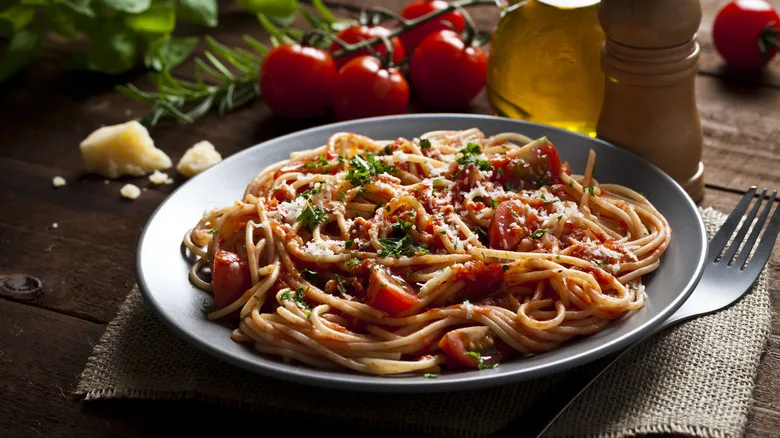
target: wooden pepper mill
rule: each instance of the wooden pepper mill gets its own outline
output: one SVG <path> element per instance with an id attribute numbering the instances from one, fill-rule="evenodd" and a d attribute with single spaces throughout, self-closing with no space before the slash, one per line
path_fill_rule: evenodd
<path id="1" fill-rule="evenodd" d="M 701 21 L 701 8 L 699 0 L 601 0 L 599 19 L 606 35 L 602 53 L 602 64 L 606 77 L 605 96 L 597 128 L 597 137 L 634 152 L 656 165 L 677 181 L 697 203 L 704 194 L 701 124 L 696 104 L 694 82 L 698 67 L 699 45 L 696 40 L 696 33 Z"/>

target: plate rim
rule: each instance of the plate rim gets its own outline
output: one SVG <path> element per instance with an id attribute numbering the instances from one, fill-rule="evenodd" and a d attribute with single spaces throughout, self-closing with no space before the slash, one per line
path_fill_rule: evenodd
<path id="1" fill-rule="evenodd" d="M 675 313 L 689 297 L 701 279 L 708 250 L 706 228 L 696 205 L 680 184 L 655 165 L 642 157 L 626 149 L 620 148 L 604 140 L 564 129 L 532 122 L 481 114 L 445 113 L 426 113 L 375 117 L 320 125 L 266 140 L 233 154 L 224 160 L 183 183 L 167 196 L 156 208 L 143 227 L 135 255 L 135 271 L 137 284 L 146 304 L 166 326 L 190 345 L 216 359 L 263 376 L 322 388 L 377 393 L 432 393 L 489 388 L 534 379 L 564 371 L 599 359 L 624 347 L 628 347 L 656 332 L 663 322 Z M 697 240 L 703 242 L 694 274 L 688 281 L 683 289 L 666 308 L 656 314 L 643 325 L 622 336 L 604 343 L 595 348 L 574 354 L 552 364 L 544 364 L 526 369 L 521 373 L 493 374 L 492 370 L 482 370 L 476 375 L 472 374 L 460 376 L 455 380 L 408 378 L 396 378 L 385 376 L 375 376 L 368 382 L 354 380 L 368 376 L 347 370 L 327 376 L 306 373 L 315 369 L 295 363 L 295 369 L 280 368 L 276 369 L 224 353 L 209 343 L 203 341 L 176 323 L 175 319 L 169 316 L 150 290 L 143 275 L 142 256 L 148 231 L 157 216 L 182 188 L 192 181 L 206 177 L 211 170 L 228 162 L 236 161 L 271 142 L 280 142 L 319 131 L 332 130 L 341 127 L 378 123 L 388 120 L 402 120 L 437 119 L 441 118 L 472 120 L 495 120 L 519 126 L 535 126 L 550 131 L 557 131 L 599 143 L 620 153 L 632 155 L 653 169 L 679 192 L 685 195 L 686 207 L 695 212 L 697 226 Z"/>

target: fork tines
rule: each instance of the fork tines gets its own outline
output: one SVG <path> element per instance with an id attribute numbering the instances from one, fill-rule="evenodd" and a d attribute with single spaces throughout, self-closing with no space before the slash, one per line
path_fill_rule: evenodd
<path id="1" fill-rule="evenodd" d="M 748 265 L 755 266 L 759 269 L 765 265 L 780 230 L 780 207 L 776 209 L 759 240 L 759 236 L 766 223 L 777 196 L 777 192 L 775 189 L 767 199 L 766 195 L 767 189 L 763 189 L 747 215 L 744 214 L 753 200 L 756 192 L 756 186 L 750 188 L 739 202 L 710 243 L 708 261 L 716 263 L 724 262 L 729 266 L 734 266 L 742 270 L 747 269 Z M 761 263 L 747 263 L 755 244 L 761 240 L 751 260 L 761 261 Z M 741 221 L 742 225 L 728 246 L 730 239 Z M 744 240 L 749 230 L 751 234 Z M 760 216 L 755 220 L 760 209 Z M 765 206 L 761 209 L 762 202 Z"/>

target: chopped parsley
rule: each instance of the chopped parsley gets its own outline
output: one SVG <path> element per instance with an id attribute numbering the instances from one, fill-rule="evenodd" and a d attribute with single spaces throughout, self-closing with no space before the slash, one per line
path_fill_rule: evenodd
<path id="1" fill-rule="evenodd" d="M 214 235 L 218 234 L 220 229 L 216 228 L 211 230 L 210 229 L 209 234 Z"/>
<path id="2" fill-rule="evenodd" d="M 392 152 L 392 145 L 389 144 L 384 147 L 383 152 L 386 155 L 390 155 Z"/>
<path id="3" fill-rule="evenodd" d="M 496 210 L 499 204 L 495 199 L 491 199 L 491 205 L 492 209 Z"/>
<path id="4" fill-rule="evenodd" d="M 482 370 L 485 369 L 491 369 L 497 367 L 498 365 L 497 363 L 493 364 L 487 364 L 484 362 L 484 358 L 479 352 L 467 351 L 466 354 L 477 359 L 477 365 L 478 369 Z"/>
<path id="5" fill-rule="evenodd" d="M 397 258 L 403 256 L 413 256 L 416 254 L 426 254 L 430 251 L 423 245 L 415 245 L 412 237 L 410 233 L 413 225 L 413 222 L 398 218 L 392 227 L 394 237 L 381 239 L 379 241 L 382 246 L 378 253 L 380 257 L 392 257 Z"/>
<path id="6" fill-rule="evenodd" d="M 526 353 L 521 357 L 524 358 L 531 358 L 537 356 L 533 353 Z"/>
<path id="7" fill-rule="evenodd" d="M 484 228 L 480 226 L 477 226 L 476 228 L 477 234 L 481 237 L 488 237 L 488 231 Z"/>
<path id="8" fill-rule="evenodd" d="M 507 181 L 509 182 L 504 183 L 504 189 L 508 191 L 516 191 L 516 184 L 511 181 Z"/>
<path id="9" fill-rule="evenodd" d="M 337 289 L 342 296 L 346 296 L 347 292 L 341 277 L 337 274 L 336 275 L 336 285 Z"/>
<path id="10" fill-rule="evenodd" d="M 312 207 L 307 201 L 306 207 L 302 211 L 300 215 L 296 218 L 296 222 L 301 222 L 303 226 L 307 226 L 312 232 L 318 224 L 325 223 L 327 220 L 327 214 L 324 210 L 317 208 Z"/>
<path id="11" fill-rule="evenodd" d="M 605 264 L 605 261 L 600 259 L 595 259 L 591 261 L 598 266 L 601 266 Z"/>
<path id="12" fill-rule="evenodd" d="M 561 259 L 560 255 L 556 255 L 555 258 L 555 260 L 559 260 Z"/>
<path id="13" fill-rule="evenodd" d="M 350 267 L 360 263 L 361 260 L 359 258 L 355 257 L 353 257 L 345 262 L 346 266 Z"/>
<path id="14" fill-rule="evenodd" d="M 345 201 L 346 199 L 346 194 L 343 192 L 339 192 L 337 196 L 340 201 Z"/>
<path id="15" fill-rule="evenodd" d="M 546 200 L 546 197 L 543 192 L 542 194 L 541 192 L 540 197 L 542 200 Z"/>
<path id="16" fill-rule="evenodd" d="M 424 376 L 424 378 L 431 379 L 435 379 L 439 377 L 439 374 L 437 373 L 425 373 Z"/>
<path id="17" fill-rule="evenodd" d="M 204 299 L 202 302 L 202 306 L 204 310 L 205 311 L 209 313 L 213 312 L 217 310 L 216 306 L 208 304 L 208 302 Z"/>
<path id="18" fill-rule="evenodd" d="M 482 153 L 481 148 L 477 145 L 470 142 L 465 148 L 459 151 L 463 155 L 457 159 L 457 163 L 464 165 L 473 164 L 480 170 L 485 171 L 489 171 L 493 170 L 493 167 L 488 160 L 483 160 L 478 158 Z"/>
<path id="19" fill-rule="evenodd" d="M 569 182 L 569 186 L 572 187 L 573 187 L 573 180 L 570 180 Z"/>
<path id="20" fill-rule="evenodd" d="M 509 270 L 509 266 L 507 265 L 503 265 L 502 268 L 502 273 L 504 273 L 508 271 Z"/>
<path id="21" fill-rule="evenodd" d="M 557 222 L 560 222 L 562 219 L 563 218 L 562 215 L 558 215 L 557 218 Z"/>
<path id="22" fill-rule="evenodd" d="M 323 185 L 322 183 L 317 183 L 314 187 L 303 192 L 298 195 L 298 197 L 301 197 L 308 200 L 311 196 L 319 193 L 322 191 Z"/>
<path id="23" fill-rule="evenodd" d="M 541 238 L 546 232 L 546 230 L 542 229 L 538 229 L 533 232 L 530 235 L 531 238 L 537 240 Z"/>
<path id="24" fill-rule="evenodd" d="M 543 177 L 535 182 L 539 185 L 539 187 L 548 186 L 550 185 L 550 181 Z"/>
<path id="25" fill-rule="evenodd" d="M 422 149 L 426 149 L 431 147 L 431 143 L 429 139 L 423 138 L 424 139 L 420 139 L 420 148 Z"/>
<path id="26" fill-rule="evenodd" d="M 548 206 L 553 204 L 559 201 L 557 200 L 551 200 L 546 202 L 542 205 L 544 206 Z"/>
<path id="27" fill-rule="evenodd" d="M 594 187 L 593 183 L 591 183 L 586 189 L 586 190 L 591 196 L 595 196 Z"/>
<path id="28" fill-rule="evenodd" d="M 300 270 L 301 275 L 306 279 L 313 282 L 317 282 L 319 280 L 320 274 L 317 272 L 304 268 L 301 272 Z"/>
<path id="29" fill-rule="evenodd" d="M 309 162 L 304 165 L 304 168 L 309 169 L 317 167 L 322 167 L 327 166 L 331 164 L 324 155 L 319 155 Z"/>
<path id="30" fill-rule="evenodd" d="M 284 301 L 288 301 L 305 310 L 306 317 L 308 318 L 311 314 L 310 307 L 305 300 L 305 293 L 303 288 L 298 288 L 294 295 L 291 291 L 287 291 L 281 294 L 280 299 Z"/>
<path id="31" fill-rule="evenodd" d="M 350 239 L 345 242 L 345 247 L 346 249 L 350 249 L 354 243 L 354 239 Z"/>
<path id="32" fill-rule="evenodd" d="M 350 166 L 347 174 L 346 179 L 355 186 L 361 186 L 369 183 L 374 176 L 386 173 L 392 174 L 397 172 L 396 168 L 390 165 L 386 165 L 383 160 L 379 159 L 372 153 L 368 153 L 365 157 L 357 155 L 349 162 Z"/>

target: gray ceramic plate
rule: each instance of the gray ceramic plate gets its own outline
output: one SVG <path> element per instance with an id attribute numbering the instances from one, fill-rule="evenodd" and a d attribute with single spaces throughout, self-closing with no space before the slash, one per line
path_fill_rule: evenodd
<path id="1" fill-rule="evenodd" d="M 182 185 L 154 213 L 142 234 L 137 255 L 137 273 L 140 286 L 147 303 L 176 334 L 207 353 L 232 364 L 271 377 L 331 388 L 370 391 L 401 392 L 426 392 L 471 389 L 500 385 L 538 377 L 570 368 L 598 358 L 629 344 L 655 328 L 684 302 L 701 277 L 706 249 L 706 237 L 703 223 L 694 204 L 679 185 L 663 172 L 632 154 L 595 139 L 550 127 L 488 116 L 430 114 L 375 118 L 318 127 L 271 140 L 234 155 Z M 576 339 L 555 351 L 501 365 L 494 369 L 443 374 L 436 380 L 418 376 L 377 377 L 346 371 L 324 371 L 297 364 L 285 364 L 275 358 L 264 356 L 230 339 L 231 327 L 207 321 L 201 304 L 208 295 L 192 286 L 188 280 L 188 264 L 182 255 L 181 238 L 200 218 L 204 210 L 228 204 L 241 197 L 246 185 L 266 165 L 288 158 L 290 153 L 320 145 L 333 133 L 348 131 L 379 139 L 412 138 L 428 131 L 444 129 L 465 129 L 476 126 L 488 135 L 501 132 L 520 132 L 532 138 L 547 136 L 558 149 L 563 160 L 569 161 L 574 173 L 581 173 L 585 166 L 589 148 L 597 152 L 597 177 L 600 182 L 622 184 L 644 193 L 668 220 L 673 231 L 673 238 L 659 268 L 647 281 L 648 299 L 644 308 L 626 318 L 617 321 L 595 335 Z"/>

